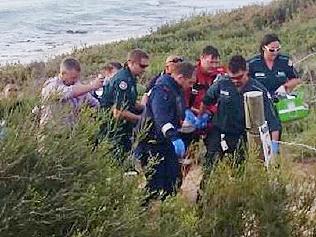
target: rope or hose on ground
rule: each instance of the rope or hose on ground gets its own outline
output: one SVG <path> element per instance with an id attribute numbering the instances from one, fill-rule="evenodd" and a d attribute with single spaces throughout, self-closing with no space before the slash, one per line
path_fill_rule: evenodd
<path id="1" fill-rule="evenodd" d="M 281 141 L 277 141 L 278 143 L 282 145 L 286 145 L 300 147 L 307 149 L 311 151 L 316 152 L 316 148 L 305 144 L 302 144 L 290 142 Z"/>

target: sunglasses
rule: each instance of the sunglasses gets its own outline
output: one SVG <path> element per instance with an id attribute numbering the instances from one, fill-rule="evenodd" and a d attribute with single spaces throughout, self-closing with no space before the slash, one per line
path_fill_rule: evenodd
<path id="1" fill-rule="evenodd" d="M 139 63 L 139 66 L 144 69 L 148 67 L 150 65 L 146 64 L 143 64 Z"/>
<path id="2" fill-rule="evenodd" d="M 243 78 L 245 74 L 240 74 L 242 75 L 235 76 L 231 76 L 229 77 L 233 80 L 239 81 Z"/>
<path id="3" fill-rule="evenodd" d="M 176 63 L 183 62 L 183 59 L 181 58 L 176 58 L 167 62 L 170 63 Z"/>
<path id="4" fill-rule="evenodd" d="M 281 47 L 272 49 L 273 48 L 267 48 L 269 47 L 265 46 L 265 49 L 269 51 L 270 52 L 279 52 L 281 49 Z"/>

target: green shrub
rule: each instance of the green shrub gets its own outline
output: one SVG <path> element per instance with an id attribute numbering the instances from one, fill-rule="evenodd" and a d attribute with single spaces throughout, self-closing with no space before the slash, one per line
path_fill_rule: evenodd
<path id="1" fill-rule="evenodd" d="M 58 130 L 40 131 L 28 115 L 30 111 L 26 109 L 23 113 L 19 113 L 22 124 L 12 124 L 8 131 L 6 139 L 1 141 L 0 194 L 1 209 L 0 218 L 0 236 L 69 236 L 76 233 L 80 233 L 85 236 L 135 236 L 140 233 L 143 226 L 143 216 L 140 205 L 142 198 L 140 191 L 137 187 L 139 178 L 126 178 L 121 168 L 116 164 L 110 143 L 105 141 L 92 153 L 94 135 L 99 125 L 91 116 L 91 112 L 85 113 L 75 128 L 71 130 Z"/>
<path id="2" fill-rule="evenodd" d="M 93 111 L 85 109 L 77 125 L 72 129 L 52 127 L 46 131 L 38 127 L 38 117 L 31 114 L 32 107 L 38 104 L 38 95 L 43 79 L 57 74 L 59 61 L 67 55 L 61 55 L 45 63 L 40 62 L 27 65 L 10 65 L 0 68 L 0 89 L 6 83 L 14 81 L 23 87 L 23 96 L 18 106 L 12 101 L 1 101 L 0 117 L 7 120 L 5 139 L 0 141 L 0 236 L 79 236 L 229 236 L 315 236 L 316 217 L 315 178 L 299 176 L 295 165 L 290 158 L 314 158 L 316 153 L 293 146 L 282 146 L 287 153 L 279 161 L 279 166 L 266 170 L 253 153 L 241 167 L 234 167 L 228 162 L 222 161 L 205 181 L 205 188 L 200 204 L 189 206 L 178 196 L 169 198 L 152 211 L 142 206 L 143 190 L 139 189 L 140 177 L 125 177 L 124 168 L 116 160 L 121 152 L 116 150 L 111 136 L 106 136 L 97 149 L 93 149 L 96 134 L 102 121 L 107 120 L 111 129 L 115 129 L 115 124 L 105 115 L 95 115 Z M 151 54 L 151 64 L 147 74 L 141 81 L 142 85 L 154 74 L 159 73 L 163 68 L 165 58 L 170 54 L 179 54 L 187 57 L 193 61 L 198 58 L 203 47 L 209 43 L 219 48 L 225 63 L 231 55 L 238 53 L 250 57 L 256 53 L 260 40 L 265 33 L 273 31 L 280 35 L 283 50 L 294 56 L 295 61 L 315 50 L 315 22 L 316 4 L 315 0 L 280 0 L 267 5 L 248 6 L 228 12 L 221 12 L 211 15 L 203 14 L 195 17 L 159 27 L 157 31 L 141 38 L 73 50 L 71 55 L 77 57 L 83 65 L 83 78 L 96 72 L 106 62 L 112 60 L 124 61 L 129 50 L 135 47 L 143 48 Z M 284 133 L 285 140 L 298 143 L 303 143 L 315 147 L 315 127 L 316 115 L 313 109 L 309 118 L 285 126 Z M 304 79 L 313 82 L 313 68 L 316 63 L 312 60 L 299 65 Z M 314 106 L 315 91 L 309 86 L 306 94 L 309 105 Z"/>
<path id="3" fill-rule="evenodd" d="M 208 180 L 202 201 L 201 212 L 200 228 L 202 236 L 289 236 L 290 231 L 288 219 L 288 214 L 285 207 L 287 198 L 286 186 L 281 177 L 274 170 L 267 172 L 264 167 L 262 162 L 253 154 L 243 165 L 237 168 L 224 161 L 218 165 L 214 172 L 212 172 Z"/>

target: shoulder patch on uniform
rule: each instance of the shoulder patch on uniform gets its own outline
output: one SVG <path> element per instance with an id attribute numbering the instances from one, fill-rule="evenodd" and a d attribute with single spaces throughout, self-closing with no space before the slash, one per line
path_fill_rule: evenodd
<path id="1" fill-rule="evenodd" d="M 125 81 L 121 81 L 119 84 L 119 88 L 123 90 L 126 90 L 128 86 L 126 82 Z"/>

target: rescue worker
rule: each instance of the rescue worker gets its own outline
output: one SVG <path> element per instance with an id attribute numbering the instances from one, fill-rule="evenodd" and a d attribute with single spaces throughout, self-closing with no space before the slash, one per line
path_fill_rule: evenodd
<path id="1" fill-rule="evenodd" d="M 209 86 L 213 84 L 213 80 L 214 81 L 218 75 L 222 75 L 226 73 L 226 69 L 220 65 L 220 55 L 218 51 L 215 47 L 208 45 L 203 49 L 200 57 L 196 64 L 197 69 L 196 76 L 196 81 L 191 90 L 186 94 L 188 103 L 191 108 L 197 113 L 198 113 L 204 97 Z M 211 104 L 208 108 L 209 112 L 216 113 L 216 106 Z"/>
<path id="2" fill-rule="evenodd" d="M 177 63 L 185 61 L 183 59 L 183 58 L 177 55 L 171 55 L 166 58 L 164 70 L 160 73 L 152 78 L 149 82 L 146 87 L 146 92 L 149 92 L 153 87 L 155 85 L 158 78 L 165 74 L 169 74 L 170 75 L 174 68 Z"/>
<path id="3" fill-rule="evenodd" d="M 301 79 L 299 78 L 298 74 L 293 65 L 293 64 L 288 55 L 280 54 L 281 46 L 281 42 L 277 35 L 273 34 L 266 34 L 263 38 L 259 48 L 260 54 L 249 60 L 249 70 L 250 76 L 254 79 L 258 81 L 266 87 L 269 92 L 276 102 L 278 101 L 277 97 L 280 95 L 284 95 L 292 91 L 297 85 L 301 83 Z M 273 150 L 279 152 L 279 143 L 275 141 L 272 144 Z M 281 129 L 280 132 L 281 135 Z"/>
<path id="4" fill-rule="evenodd" d="M 189 107 L 198 115 L 204 97 L 209 86 L 212 85 L 217 76 L 226 74 L 226 69 L 220 65 L 220 55 L 218 49 L 213 46 L 209 45 L 204 47 L 201 54 L 199 59 L 196 63 L 196 81 L 192 88 L 191 88 L 185 92 L 186 101 Z M 184 136 L 185 142 L 186 144 L 190 144 L 194 141 L 198 141 L 202 134 L 204 138 L 209 134 L 212 128 L 210 123 L 207 123 L 207 117 L 203 116 L 198 118 L 202 120 L 200 123 L 197 123 L 198 129 L 195 133 Z M 208 113 L 216 113 L 217 108 L 215 104 L 207 106 Z"/>
<path id="5" fill-rule="evenodd" d="M 301 83 L 301 79 L 299 78 L 298 74 L 293 65 L 293 64 L 288 55 L 280 54 L 281 46 L 281 42 L 276 34 L 266 34 L 263 38 L 259 48 L 260 54 L 249 60 L 249 72 L 251 77 L 259 82 L 264 85 L 272 96 L 276 93 L 287 93 L 292 91 L 297 85 Z"/>
<path id="6" fill-rule="evenodd" d="M 243 94 L 250 91 L 263 91 L 264 109 L 265 118 L 268 124 L 271 134 L 272 140 L 278 139 L 279 131 L 281 126 L 273 108 L 273 105 L 268 92 L 262 84 L 248 76 L 248 73 L 245 59 L 241 56 L 237 55 L 230 58 L 228 69 L 228 74 L 217 79 L 214 84 L 210 86 L 203 100 L 202 110 L 205 111 L 208 105 L 216 103 L 218 104 L 218 110 L 213 119 L 214 128 L 207 138 L 206 145 L 207 143 L 206 167 L 210 167 L 226 153 L 233 153 L 238 147 L 241 141 L 245 139 L 245 124 L 244 99 Z"/>
<path id="7" fill-rule="evenodd" d="M 178 159 L 184 157 L 186 148 L 179 131 L 182 129 L 182 120 L 187 121 L 186 126 L 189 122 L 193 126 L 196 119 L 192 111 L 186 109 L 185 99 L 183 94 L 185 90 L 191 87 L 195 81 L 194 76 L 195 66 L 188 62 L 182 62 L 176 64 L 174 69 L 171 75 L 167 74 L 162 75 L 152 89 L 146 109 L 146 118 L 151 126 L 145 139 L 139 142 L 135 154 L 145 167 L 147 180 L 147 190 L 153 195 L 158 195 L 162 198 L 173 193 L 180 173 L 180 169 Z M 156 157 L 158 159 L 157 163 L 153 167 L 153 172 L 149 172 L 147 164 L 151 160 Z"/>
<path id="8" fill-rule="evenodd" d="M 134 125 L 137 123 L 140 117 L 143 107 L 137 100 L 138 93 L 137 90 L 137 77 L 142 75 L 149 65 L 149 57 L 147 53 L 140 49 L 133 49 L 128 55 L 127 62 L 122 69 L 117 72 L 106 86 L 104 86 L 104 91 L 101 100 L 101 107 L 111 109 L 114 119 L 119 122 L 118 130 L 115 135 L 117 143 L 123 150 L 123 152 L 129 152 L 131 149 L 131 139 Z"/>
<path id="9" fill-rule="evenodd" d="M 147 102 L 150 91 L 156 83 L 158 78 L 165 74 L 169 74 L 170 75 L 173 70 L 175 65 L 180 62 L 183 62 L 183 58 L 177 55 L 171 55 L 166 58 L 164 70 L 160 73 L 152 78 L 148 83 L 146 86 L 145 94 L 143 95 L 141 104 L 142 103 L 144 106 Z"/>

